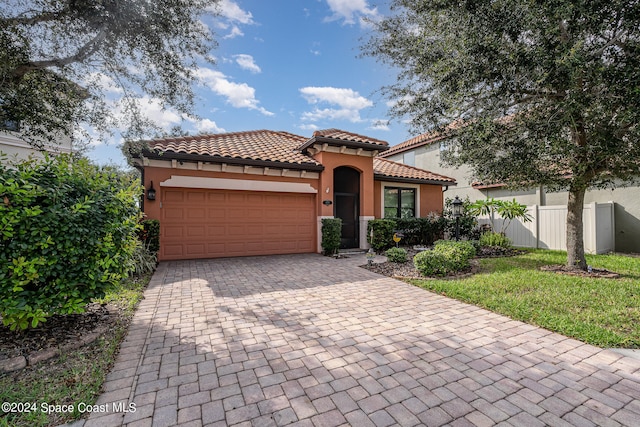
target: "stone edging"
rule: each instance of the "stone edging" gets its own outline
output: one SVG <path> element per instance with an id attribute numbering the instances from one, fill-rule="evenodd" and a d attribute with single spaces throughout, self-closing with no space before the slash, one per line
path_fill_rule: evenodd
<path id="1" fill-rule="evenodd" d="M 49 360 L 58 356 L 62 353 L 78 349 L 93 342 L 108 330 L 108 326 L 99 326 L 96 330 L 82 337 L 76 342 L 69 343 L 63 346 L 51 348 L 30 353 L 28 356 L 19 356 L 3 360 L 0 360 L 0 373 L 9 373 L 23 369 L 28 366 L 32 366 L 38 363 Z"/>

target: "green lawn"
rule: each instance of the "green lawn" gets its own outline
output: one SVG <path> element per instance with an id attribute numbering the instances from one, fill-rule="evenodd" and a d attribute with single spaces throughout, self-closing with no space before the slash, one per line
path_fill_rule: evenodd
<path id="1" fill-rule="evenodd" d="M 620 273 L 622 277 L 615 279 L 582 278 L 538 270 L 542 265 L 565 264 L 567 253 L 559 251 L 530 250 L 526 254 L 514 257 L 485 259 L 480 260 L 480 273 L 458 280 L 409 280 L 412 284 L 462 301 L 470 303 L 527 323 L 539 326 L 599 347 L 640 348 L 640 258 L 620 255 L 587 255 L 587 261 L 590 266 Z"/>
<path id="2" fill-rule="evenodd" d="M 83 417 L 77 407 L 79 403 L 93 404 L 99 396 L 103 382 L 115 359 L 120 344 L 125 335 L 136 306 L 141 299 L 144 288 L 150 280 L 150 276 L 135 280 L 131 280 L 110 290 L 101 302 L 117 305 L 124 311 L 120 318 L 118 324 L 93 343 L 77 350 L 15 373 L 0 375 L 0 398 L 1 402 L 30 403 L 32 411 L 20 413 L 0 413 L 0 427 L 9 426 L 53 426 L 62 424 Z M 74 412 L 60 412 L 43 410 L 42 404 L 49 405 L 74 405 Z"/>

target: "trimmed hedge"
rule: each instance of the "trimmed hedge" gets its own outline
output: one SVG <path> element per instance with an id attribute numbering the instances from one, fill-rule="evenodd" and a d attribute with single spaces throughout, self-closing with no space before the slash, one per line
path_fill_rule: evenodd
<path id="1" fill-rule="evenodd" d="M 375 251 L 380 252 L 389 248 L 395 245 L 393 241 L 393 236 L 396 225 L 395 221 L 391 219 L 376 219 L 368 221 L 367 232 L 367 240 Z M 373 232 L 373 238 L 372 235 L 372 230 Z"/>
<path id="2" fill-rule="evenodd" d="M 399 244 L 406 245 L 422 245 L 429 246 L 437 239 L 442 238 L 447 222 L 445 218 L 434 213 L 426 217 L 418 218 L 412 218 L 378 219 L 369 221 L 367 232 L 369 242 L 374 250 L 380 252 L 394 246 L 393 235 L 396 232 L 402 232 L 404 236 Z M 373 241 L 371 241 L 371 230 L 373 230 Z"/>
<path id="3" fill-rule="evenodd" d="M 336 254 L 340 248 L 341 240 L 342 220 L 339 218 L 324 218 L 321 220 L 322 224 L 322 239 L 321 246 L 322 246 L 324 255 L 330 256 Z"/>

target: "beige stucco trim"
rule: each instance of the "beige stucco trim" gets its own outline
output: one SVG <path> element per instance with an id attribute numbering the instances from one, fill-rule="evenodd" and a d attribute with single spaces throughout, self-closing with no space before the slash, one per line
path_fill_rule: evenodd
<path id="1" fill-rule="evenodd" d="M 416 190 L 416 201 L 415 199 L 416 207 L 416 217 L 421 217 L 422 213 L 420 210 L 420 184 L 414 184 L 393 182 L 381 181 L 380 192 L 381 190 L 380 199 L 380 209 L 381 217 L 384 218 L 384 191 L 385 187 L 408 188 L 412 188 Z"/>
<path id="2" fill-rule="evenodd" d="M 252 180 L 201 177 L 172 175 L 171 178 L 160 183 L 160 186 L 165 187 L 199 188 L 212 189 L 259 191 L 297 193 L 305 193 L 314 194 L 318 192 L 309 183 L 300 183 Z"/>
<path id="3" fill-rule="evenodd" d="M 300 178 L 314 180 L 318 179 L 320 173 L 293 169 L 241 165 L 236 165 L 224 163 L 190 162 L 182 162 L 178 160 L 164 160 L 150 159 L 145 157 L 141 160 L 136 158 L 137 163 L 147 167 L 167 168 L 211 172 L 219 172 L 266 176 L 279 176 L 293 178 Z"/>
<path id="4" fill-rule="evenodd" d="M 360 249 L 368 249 L 372 246 L 367 242 L 367 232 L 368 222 L 376 218 L 373 216 L 360 216 L 359 219 L 360 224 L 359 231 L 359 245 Z"/>

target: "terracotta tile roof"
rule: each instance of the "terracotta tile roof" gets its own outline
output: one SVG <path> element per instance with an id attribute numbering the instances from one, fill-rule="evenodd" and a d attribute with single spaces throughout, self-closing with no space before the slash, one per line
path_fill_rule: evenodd
<path id="1" fill-rule="evenodd" d="M 317 161 L 299 151 L 297 147 L 307 139 L 304 137 L 281 131 L 258 130 L 252 131 L 218 134 L 200 135 L 181 137 L 173 137 L 149 141 L 150 148 L 158 152 L 217 157 L 248 160 L 321 166 Z"/>
<path id="2" fill-rule="evenodd" d="M 422 146 L 429 145 L 451 136 L 452 132 L 459 128 L 461 125 L 461 121 L 455 121 L 448 125 L 443 130 L 427 132 L 412 138 L 394 146 L 380 155 L 380 157 L 387 157 L 417 148 Z"/>
<path id="3" fill-rule="evenodd" d="M 319 130 L 314 132 L 313 137 L 320 137 L 333 139 L 352 142 L 370 144 L 374 145 L 378 145 L 382 147 L 388 147 L 388 142 L 381 140 L 361 135 L 354 133 L 343 131 L 338 129 L 332 128 L 333 129 Z"/>
<path id="4" fill-rule="evenodd" d="M 398 179 L 402 180 L 421 181 L 427 181 L 433 183 L 440 183 L 446 185 L 455 184 L 455 179 L 411 166 L 406 165 L 388 160 L 383 158 L 376 157 L 373 164 L 375 176 L 390 178 L 390 180 Z"/>
<path id="5" fill-rule="evenodd" d="M 443 139 L 443 135 L 439 132 L 429 132 L 417 136 L 410 139 L 392 147 L 388 150 L 380 154 L 381 157 L 386 157 L 401 153 L 412 149 L 431 144 Z"/>

